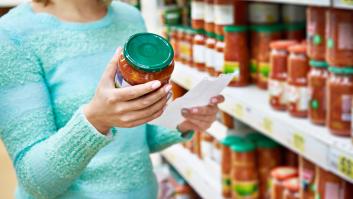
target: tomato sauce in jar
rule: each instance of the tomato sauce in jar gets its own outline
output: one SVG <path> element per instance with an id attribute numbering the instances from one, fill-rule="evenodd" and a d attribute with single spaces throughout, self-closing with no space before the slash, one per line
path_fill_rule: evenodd
<path id="1" fill-rule="evenodd" d="M 124 48 L 119 56 L 118 69 L 115 78 L 115 83 L 116 87 L 124 87 L 128 86 L 133 85 L 143 84 L 150 81 L 157 80 L 161 81 L 162 84 L 166 84 L 168 83 L 174 68 L 174 52 L 172 47 L 170 43 L 162 37 L 158 35 L 150 33 L 139 33 L 130 37 L 126 43 L 125 42 Z"/>
<path id="2" fill-rule="evenodd" d="M 193 51 L 192 49 L 193 55 L 193 66 L 199 70 L 200 71 L 206 71 L 206 59 L 205 55 L 206 51 L 206 39 L 204 35 L 204 31 L 202 30 L 196 30 L 196 33 L 193 39 Z"/>
<path id="3" fill-rule="evenodd" d="M 215 11 L 215 6 L 214 1 L 216 0 L 205 0 L 205 18 L 204 16 L 205 22 L 205 30 L 208 32 L 214 33 L 215 31 L 215 16 L 214 9 Z"/>
<path id="4" fill-rule="evenodd" d="M 192 28 L 195 29 L 204 29 L 205 21 L 204 22 L 205 16 L 205 0 L 192 0 L 191 5 L 191 20 Z"/>
<path id="5" fill-rule="evenodd" d="M 223 73 L 227 74 L 230 73 L 236 73 L 234 78 L 228 86 L 247 86 L 250 82 L 249 60 L 249 56 L 247 36 L 247 26 L 225 26 L 224 31 L 225 31 L 225 35 L 224 64 Z"/>
<path id="6" fill-rule="evenodd" d="M 299 160 L 299 178 L 301 187 L 300 198 L 307 199 L 315 199 L 315 179 L 316 165 L 311 162 L 307 160 L 302 157 L 300 157 Z"/>
<path id="7" fill-rule="evenodd" d="M 300 44 L 289 47 L 290 55 L 288 59 L 288 75 L 287 82 L 288 110 L 290 115 L 296 117 L 307 117 L 308 111 L 308 101 L 309 95 L 307 85 L 308 87 L 308 81 L 307 76 L 310 69 L 308 57 L 306 55 L 306 45 Z"/>
<path id="8" fill-rule="evenodd" d="M 215 59 L 216 47 L 216 43 L 215 34 L 211 33 L 212 32 L 207 32 L 206 46 L 206 50 L 205 54 L 206 58 L 206 69 L 209 75 L 211 76 L 215 76 Z"/>
<path id="9" fill-rule="evenodd" d="M 351 108 L 353 92 L 353 68 L 349 68 L 329 67 L 330 74 L 328 79 L 327 88 L 327 115 L 326 119 L 327 125 L 332 134 L 343 136 L 350 136 L 351 132 Z"/>
<path id="10" fill-rule="evenodd" d="M 217 40 L 216 43 L 215 61 L 215 76 L 217 76 L 221 74 L 223 70 L 224 64 L 224 51 L 225 45 L 224 40 L 224 36 L 218 35 L 216 35 Z"/>
<path id="11" fill-rule="evenodd" d="M 274 109 L 279 110 L 285 110 L 287 105 L 285 93 L 286 84 L 287 76 L 287 61 L 289 53 L 288 48 L 292 45 L 296 44 L 296 42 L 291 40 L 281 40 L 275 41 L 270 44 L 271 49 L 270 60 L 270 71 L 268 83 L 269 97 L 270 104 Z"/>
<path id="12" fill-rule="evenodd" d="M 257 70 L 258 73 L 257 78 L 257 86 L 262 89 L 267 89 L 268 85 L 268 79 L 270 67 L 270 54 L 271 50 L 270 47 L 270 43 L 274 41 L 279 40 L 282 38 L 282 34 L 283 26 L 281 25 L 257 25 L 252 27 L 252 31 L 251 38 L 252 42 L 256 42 L 253 45 L 254 50 L 256 53 L 255 58 L 256 56 Z"/>
<path id="13" fill-rule="evenodd" d="M 326 42 L 325 34 L 326 28 L 326 21 L 325 19 L 327 8 L 309 6 L 307 9 L 307 51 L 308 55 L 311 59 L 318 60 L 320 61 L 325 60 Z"/>
<path id="14" fill-rule="evenodd" d="M 283 199 L 299 199 L 300 197 L 300 183 L 299 178 L 295 177 L 287 180 L 283 182 L 284 188 Z M 306 198 L 304 199 L 308 199 L 310 198 Z"/>
<path id="15" fill-rule="evenodd" d="M 306 27 L 305 23 L 296 23 L 294 24 L 286 24 L 285 27 L 284 37 L 289 40 L 293 40 L 300 41 L 304 40 L 306 37 L 306 31 L 305 27 Z"/>
<path id="16" fill-rule="evenodd" d="M 231 173 L 232 179 L 232 199 L 254 199 L 258 198 L 258 178 L 256 164 L 256 156 L 255 145 L 250 141 L 245 139 L 236 143 L 231 146 L 232 154 L 232 169 Z"/>
<path id="17" fill-rule="evenodd" d="M 298 176 L 298 170 L 294 167 L 278 167 L 274 169 L 273 169 L 271 173 L 271 199 L 281 199 L 283 198 L 284 190 L 285 188 L 283 183 L 287 180 Z"/>
<path id="18" fill-rule="evenodd" d="M 325 62 L 323 62 L 312 60 L 310 62 L 311 69 L 308 75 L 309 98 L 309 118 L 312 123 L 320 125 L 325 125 L 326 119 L 326 83 L 328 76 L 328 64 Z"/>
<path id="19" fill-rule="evenodd" d="M 351 10 L 335 9 L 331 9 L 327 11 L 326 23 L 327 35 L 326 60 L 331 66 L 344 67 L 349 66 L 353 67 L 353 41 L 352 37 L 353 33 L 353 13 Z"/>

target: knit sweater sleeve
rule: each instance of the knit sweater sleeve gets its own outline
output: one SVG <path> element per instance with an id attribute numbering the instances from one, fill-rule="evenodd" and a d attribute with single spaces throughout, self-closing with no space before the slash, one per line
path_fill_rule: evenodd
<path id="1" fill-rule="evenodd" d="M 35 56 L 29 53 L 17 43 L 13 41 L 6 35 L 0 32 L 0 129 L 0 137 L 4 143 L 16 169 L 18 181 L 33 198 L 54 198 L 65 192 L 68 188 L 99 150 L 109 143 L 110 138 L 101 134 L 88 122 L 80 109 L 73 115 L 71 119 L 64 127 L 57 129 L 53 112 L 48 88 L 46 84 L 44 75 L 39 63 Z"/>

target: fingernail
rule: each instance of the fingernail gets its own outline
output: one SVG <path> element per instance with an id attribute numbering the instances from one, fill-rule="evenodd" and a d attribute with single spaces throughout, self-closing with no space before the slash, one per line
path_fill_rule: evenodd
<path id="1" fill-rule="evenodd" d="M 160 87 L 161 85 L 160 81 L 154 81 L 152 85 L 152 89 L 156 89 Z"/>
<path id="2" fill-rule="evenodd" d="M 197 113 L 198 111 L 198 109 L 197 108 L 193 108 L 192 111 L 193 113 Z"/>
<path id="3" fill-rule="evenodd" d="M 121 51 L 121 47 L 118 47 L 115 52 L 115 54 L 117 54 Z"/>
<path id="4" fill-rule="evenodd" d="M 187 114 L 188 112 L 188 110 L 186 109 L 182 109 L 182 114 Z"/>
<path id="5" fill-rule="evenodd" d="M 172 92 L 168 92 L 167 99 L 168 100 L 172 97 L 173 93 Z"/>
<path id="6" fill-rule="evenodd" d="M 167 85 L 165 88 L 165 92 L 167 93 L 171 90 L 172 86 L 171 85 Z"/>

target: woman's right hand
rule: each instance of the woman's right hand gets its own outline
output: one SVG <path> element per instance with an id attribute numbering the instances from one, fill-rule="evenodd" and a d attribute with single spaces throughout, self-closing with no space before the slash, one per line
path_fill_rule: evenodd
<path id="1" fill-rule="evenodd" d="M 152 81 L 144 84 L 123 88 L 116 88 L 115 86 L 114 79 L 118 64 L 118 56 L 120 53 L 121 49 L 119 48 L 108 65 L 99 83 L 95 94 L 92 100 L 84 107 L 83 111 L 88 121 L 101 133 L 106 134 L 110 128 L 115 127 L 129 128 L 141 125 L 150 121 L 158 117 L 162 114 L 171 95 L 171 85 L 166 85 L 161 87 L 161 81 Z"/>

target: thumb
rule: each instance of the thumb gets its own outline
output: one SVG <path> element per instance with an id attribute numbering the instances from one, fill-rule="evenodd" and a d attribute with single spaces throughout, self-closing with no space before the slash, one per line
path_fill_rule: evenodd
<path id="1" fill-rule="evenodd" d="M 105 82 L 110 83 L 108 84 L 114 83 L 115 73 L 116 75 L 118 65 L 119 63 L 119 57 L 122 50 L 122 48 L 118 47 L 112 58 L 108 64 L 103 74 L 103 78 Z"/>

